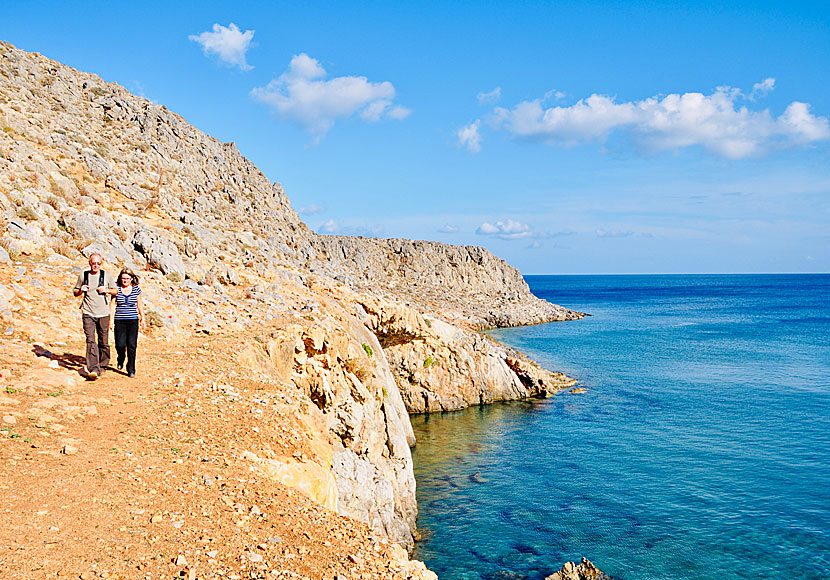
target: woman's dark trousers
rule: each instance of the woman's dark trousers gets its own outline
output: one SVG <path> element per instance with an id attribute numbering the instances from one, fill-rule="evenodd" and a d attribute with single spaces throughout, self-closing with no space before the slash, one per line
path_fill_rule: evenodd
<path id="1" fill-rule="evenodd" d="M 114 324 L 115 343 L 117 354 L 117 359 L 119 367 L 124 364 L 126 354 L 126 370 L 128 374 L 135 374 L 135 365 L 139 324 L 139 319 L 115 319 Z"/>

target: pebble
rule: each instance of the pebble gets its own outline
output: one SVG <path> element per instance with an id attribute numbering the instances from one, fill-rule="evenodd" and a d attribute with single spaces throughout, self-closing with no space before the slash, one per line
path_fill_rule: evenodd
<path id="1" fill-rule="evenodd" d="M 175 563 L 176 566 L 187 566 L 187 561 L 184 555 L 181 554 L 177 556 Z"/>
<path id="2" fill-rule="evenodd" d="M 3 423 L 6 424 L 11 425 L 15 425 L 17 422 L 17 418 L 12 415 L 4 415 L 2 419 Z"/>
<path id="3" fill-rule="evenodd" d="M 57 369 L 60 368 L 60 365 L 58 361 L 57 360 L 53 360 L 48 364 L 49 368 Z"/>
<path id="4" fill-rule="evenodd" d="M 60 452 L 66 455 L 74 455 L 78 453 L 78 449 L 70 445 L 64 445 L 64 446 Z"/>

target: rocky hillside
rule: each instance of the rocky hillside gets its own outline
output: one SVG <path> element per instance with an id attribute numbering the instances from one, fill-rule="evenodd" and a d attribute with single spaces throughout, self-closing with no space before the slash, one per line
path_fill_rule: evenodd
<path id="1" fill-rule="evenodd" d="M 273 184 L 235 149 L 196 130 L 176 115 L 102 79 L 0 43 L 0 347 L 13 366 L 1 370 L 6 392 L 0 403 L 8 424 L 28 427 L 1 438 L 0 465 L 15 465 L 39 454 L 41 438 L 50 442 L 43 450 L 60 455 L 56 439 L 72 448 L 98 401 L 81 379 L 82 336 L 71 285 L 91 252 L 101 252 L 110 271 L 127 264 L 140 273 L 151 329 L 138 340 L 160 366 L 146 389 L 169 388 L 173 359 L 184 366 L 175 388 L 181 408 L 155 407 L 168 424 L 181 424 L 174 442 L 208 440 L 187 417 L 207 413 L 218 426 L 230 419 L 224 408 L 244 399 L 246 412 L 232 416 L 245 432 L 245 447 L 231 444 L 235 465 L 249 471 L 252 484 L 276 494 L 292 488 L 321 506 L 364 523 L 375 536 L 412 548 L 417 512 L 410 446 L 415 443 L 407 412 L 449 410 L 501 400 L 547 395 L 574 383 L 567 376 L 543 370 L 523 356 L 474 331 L 477 327 L 571 318 L 579 315 L 533 298 L 517 271 L 482 249 L 420 242 L 317 236 L 300 221 L 279 185 Z M 40 474 L 73 479 L 73 466 L 51 463 Z M 93 528 L 76 527 L 68 519 L 69 539 L 88 544 Z M 132 433 L 126 414 L 108 415 L 107 423 Z M 186 477 L 202 477 L 195 459 Z M 204 364 L 214 373 L 202 378 Z"/>
<path id="2" fill-rule="evenodd" d="M 201 132 L 164 107 L 135 96 L 118 85 L 2 43 L 0 52 L 0 141 L 5 168 L 0 175 L 0 191 L 18 192 L 4 204 L 24 236 L 70 253 L 65 242 L 84 252 L 94 241 L 111 261 L 152 265 L 171 277 L 203 283 L 234 275 L 227 270 L 245 265 L 264 274 L 280 266 L 299 266 L 430 309 L 440 310 L 479 327 L 516 325 L 574 318 L 580 315 L 533 297 L 518 271 L 482 248 L 449 246 L 437 243 L 324 236 L 313 234 L 293 211 L 280 184 L 272 183 L 230 143 L 221 143 Z M 114 206 L 131 215 L 148 216 L 156 209 L 172 219 L 165 232 L 129 219 L 95 220 L 96 208 Z M 72 241 L 49 230 L 50 223 L 28 224 L 45 218 L 62 219 Z M 47 193 L 46 199 L 38 198 L 36 191 Z"/>

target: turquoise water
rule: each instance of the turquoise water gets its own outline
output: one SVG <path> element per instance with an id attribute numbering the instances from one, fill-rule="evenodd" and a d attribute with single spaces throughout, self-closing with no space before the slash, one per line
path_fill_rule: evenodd
<path id="1" fill-rule="evenodd" d="M 415 551 L 443 579 L 542 579 L 567 561 L 586 556 L 607 573 L 625 580 L 668 579 L 830 579 L 830 275 L 712 276 L 528 276 L 533 292 L 553 302 L 594 314 L 586 320 L 493 331 L 492 336 L 525 352 L 549 368 L 562 369 L 589 390 L 583 395 L 559 394 L 545 401 L 511 403 L 413 419 L 418 443 L 414 451 L 421 529 L 425 536 Z"/>

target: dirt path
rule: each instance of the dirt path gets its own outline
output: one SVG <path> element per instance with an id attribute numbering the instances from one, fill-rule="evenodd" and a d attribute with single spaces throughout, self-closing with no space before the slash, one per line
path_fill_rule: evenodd
<path id="1" fill-rule="evenodd" d="M 314 453 L 307 433 L 292 412 L 298 396 L 296 389 L 235 365 L 239 342 L 253 338 L 254 333 L 217 336 L 195 334 L 179 342 L 140 336 L 137 378 L 112 370 L 94 382 L 80 378 L 83 349 L 81 329 L 67 326 L 77 313 L 68 313 L 67 322 L 29 317 L 0 341 L 0 514 L 0 577 L 5 578 L 329 578 L 408 578 L 414 570 L 398 546 L 373 538 L 364 524 L 334 514 L 293 490 L 260 477 L 245 454 L 289 456 L 300 461 Z M 67 341 L 42 342 L 33 338 L 44 336 L 69 336 Z"/>

